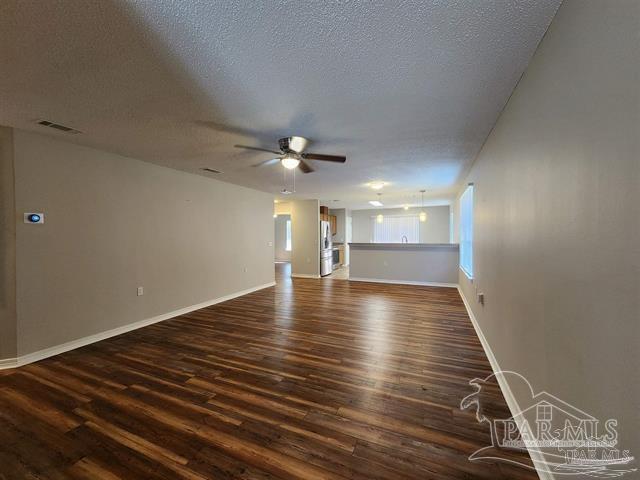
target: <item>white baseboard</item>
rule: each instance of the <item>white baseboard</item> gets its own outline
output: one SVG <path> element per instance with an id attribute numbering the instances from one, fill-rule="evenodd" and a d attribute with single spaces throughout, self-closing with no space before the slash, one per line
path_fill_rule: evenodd
<path id="1" fill-rule="evenodd" d="M 179 309 L 163 314 L 129 324 L 68 342 L 11 359 L 0 359 L 0 369 L 14 368 L 38 361 L 53 356 L 131 331 L 203 308 L 239 297 L 256 291 L 276 285 L 275 281 L 261 285 L 227 295 L 211 300 Z"/>
<path id="2" fill-rule="evenodd" d="M 406 285 L 427 286 L 442 287 L 457 288 L 458 285 L 454 283 L 428 282 L 424 282 L 404 280 L 397 280 L 381 279 L 371 278 L 353 277 L 349 277 L 349 281 L 365 282 L 378 283 L 393 284 Z"/>
<path id="3" fill-rule="evenodd" d="M 457 285 L 458 291 L 462 299 L 472 324 L 480 341 L 494 373 L 501 372 L 498 362 L 472 310 L 468 301 L 459 285 Z M 495 375 L 512 416 L 516 416 L 522 411 L 508 383 L 503 375 Z M 537 450 L 527 447 L 528 451 L 534 465 L 537 473 L 541 480 L 554 480 L 553 475 L 545 470 L 543 458 Z"/>
<path id="4" fill-rule="evenodd" d="M 292 272 L 291 277 L 296 278 L 308 278 L 317 279 L 321 278 L 320 275 L 308 274 L 295 274 L 293 273 Z"/>
<path id="5" fill-rule="evenodd" d="M 16 358 L 8 358 L 6 359 L 0 359 L 0 370 L 5 369 L 13 368 L 17 366 L 18 366 L 18 359 Z"/>

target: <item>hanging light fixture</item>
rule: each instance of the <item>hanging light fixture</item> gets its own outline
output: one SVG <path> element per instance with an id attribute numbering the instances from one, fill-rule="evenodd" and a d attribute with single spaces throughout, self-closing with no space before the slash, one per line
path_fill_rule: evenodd
<path id="1" fill-rule="evenodd" d="M 427 220 L 427 214 L 424 209 L 424 195 L 425 191 L 424 189 L 420 191 L 421 195 L 421 210 L 419 214 L 419 218 L 420 222 L 426 222 Z"/>
<path id="2" fill-rule="evenodd" d="M 378 214 L 376 217 L 376 219 L 377 223 L 382 224 L 384 218 L 382 214 Z M 382 193 L 377 193 L 379 206 L 380 205 L 382 205 L 381 198 Z"/>

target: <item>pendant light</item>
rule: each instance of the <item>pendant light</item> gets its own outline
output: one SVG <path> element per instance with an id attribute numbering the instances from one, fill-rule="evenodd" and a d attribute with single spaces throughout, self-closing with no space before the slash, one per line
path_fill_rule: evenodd
<path id="1" fill-rule="evenodd" d="M 384 218 L 382 214 L 378 214 L 376 218 L 376 220 L 378 224 L 382 224 Z M 382 193 L 377 193 L 379 203 L 382 204 L 380 200 L 381 198 Z"/>
<path id="2" fill-rule="evenodd" d="M 420 222 L 426 222 L 427 220 L 427 214 L 424 209 L 424 195 L 425 191 L 424 189 L 420 191 L 421 195 L 421 210 L 419 214 L 419 218 Z"/>

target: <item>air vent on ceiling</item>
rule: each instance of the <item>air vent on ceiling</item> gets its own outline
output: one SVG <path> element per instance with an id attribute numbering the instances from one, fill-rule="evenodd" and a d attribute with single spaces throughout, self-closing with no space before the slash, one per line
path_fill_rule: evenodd
<path id="1" fill-rule="evenodd" d="M 221 174 L 222 172 L 211 168 L 205 167 L 206 168 L 201 168 L 201 170 L 212 173 L 217 174 Z"/>
<path id="2" fill-rule="evenodd" d="M 36 122 L 40 125 L 56 129 L 60 131 L 62 131 L 66 133 L 75 134 L 81 133 L 80 131 L 66 126 L 45 120 L 40 120 Z"/>

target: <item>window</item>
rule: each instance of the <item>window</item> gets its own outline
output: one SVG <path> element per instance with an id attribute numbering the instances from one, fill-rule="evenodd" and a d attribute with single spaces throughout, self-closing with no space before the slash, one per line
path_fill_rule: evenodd
<path id="1" fill-rule="evenodd" d="M 473 192 L 474 188 L 473 185 L 469 185 L 460 198 L 460 267 L 469 278 L 473 278 Z"/>
<path id="2" fill-rule="evenodd" d="M 392 216 L 384 215 L 380 218 L 378 215 L 372 217 L 372 227 L 373 237 L 372 241 L 375 243 L 401 243 L 404 241 L 408 243 L 419 243 L 419 233 L 420 223 L 417 215 Z"/>
<path id="3" fill-rule="evenodd" d="M 287 251 L 291 251 L 292 249 L 291 234 L 291 220 L 287 220 L 286 223 L 286 239 L 285 250 Z"/>

